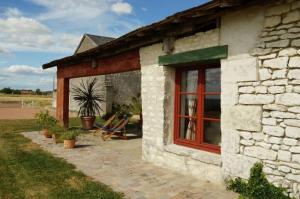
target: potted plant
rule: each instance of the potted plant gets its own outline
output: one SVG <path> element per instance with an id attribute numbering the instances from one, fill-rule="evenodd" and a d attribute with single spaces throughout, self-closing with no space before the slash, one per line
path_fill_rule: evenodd
<path id="1" fill-rule="evenodd" d="M 101 95 L 101 93 L 97 84 L 98 83 L 97 78 L 89 78 L 84 81 L 82 78 L 80 85 L 79 83 L 79 86 L 74 86 L 72 90 L 73 98 L 75 102 L 79 105 L 79 109 L 78 114 L 81 118 L 82 125 L 83 129 L 87 130 L 91 130 L 93 128 L 96 116 L 96 115 L 100 115 L 101 108 L 100 105 L 104 101 Z"/>
<path id="2" fill-rule="evenodd" d="M 62 138 L 64 141 L 64 148 L 67 149 L 71 149 L 75 147 L 76 138 L 79 134 L 78 130 L 69 130 L 67 131 L 62 134 Z"/>
<path id="3" fill-rule="evenodd" d="M 35 118 L 37 119 L 37 123 L 40 128 L 42 129 L 42 133 L 46 138 L 50 138 L 52 137 L 49 133 L 49 128 L 57 124 L 57 120 L 52 116 L 50 115 L 48 110 L 44 111 L 42 111 L 36 114 Z"/>
<path id="4" fill-rule="evenodd" d="M 51 126 L 48 131 L 49 135 L 51 135 L 54 143 L 56 144 L 62 135 L 65 131 L 65 129 L 61 126 L 56 124 L 56 125 Z"/>

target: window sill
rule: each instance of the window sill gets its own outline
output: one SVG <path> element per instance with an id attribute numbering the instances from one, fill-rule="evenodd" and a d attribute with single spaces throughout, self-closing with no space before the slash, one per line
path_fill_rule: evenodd
<path id="1" fill-rule="evenodd" d="M 212 153 L 195 149 L 182 146 L 174 144 L 171 144 L 164 147 L 165 151 L 176 154 L 182 156 L 190 157 L 190 158 L 204 163 L 211 164 L 218 166 L 221 166 L 221 158 L 220 154 Z"/>

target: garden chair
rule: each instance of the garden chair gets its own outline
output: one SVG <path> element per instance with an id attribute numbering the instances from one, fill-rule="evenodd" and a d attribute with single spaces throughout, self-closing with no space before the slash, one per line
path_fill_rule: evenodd
<path id="1" fill-rule="evenodd" d="M 126 139 L 128 139 L 126 135 L 126 127 L 129 121 L 129 119 L 127 118 L 120 120 L 118 124 L 116 125 L 111 129 L 103 130 L 102 133 L 102 138 L 105 142 L 108 138 L 109 139 L 114 135 L 122 139 L 128 140 Z"/>
<path id="2" fill-rule="evenodd" d="M 102 132 L 103 130 L 107 130 L 115 127 L 112 127 L 112 123 L 116 117 L 116 114 L 112 115 L 102 126 L 100 123 L 96 122 L 95 123 L 96 130 L 95 133 Z"/>

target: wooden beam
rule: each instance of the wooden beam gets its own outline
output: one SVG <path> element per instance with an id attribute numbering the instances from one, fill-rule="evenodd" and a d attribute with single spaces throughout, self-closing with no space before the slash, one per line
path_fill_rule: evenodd
<path id="1" fill-rule="evenodd" d="M 70 79 L 66 78 L 57 77 L 57 87 L 56 112 L 56 118 L 63 127 L 68 128 L 69 120 L 69 80 Z"/>
<path id="2" fill-rule="evenodd" d="M 223 58 L 227 58 L 228 51 L 228 47 L 227 45 L 225 46 L 219 46 L 207 48 L 196 50 L 180 53 L 169 55 L 160 56 L 159 59 L 159 65 L 163 65 L 165 66 L 172 65 L 176 66 L 177 65 L 189 63 L 205 63 L 215 61 Z"/>
<path id="3" fill-rule="evenodd" d="M 71 63 L 63 65 L 59 65 L 57 74 L 59 78 L 73 78 L 89 76 L 100 75 L 125 72 L 127 71 L 140 70 L 140 59 L 138 49 L 133 51 L 126 52 L 114 56 L 103 58 L 96 58 L 92 59 L 88 59 L 83 62 L 75 63 Z M 92 68 L 93 65 L 97 67 Z"/>

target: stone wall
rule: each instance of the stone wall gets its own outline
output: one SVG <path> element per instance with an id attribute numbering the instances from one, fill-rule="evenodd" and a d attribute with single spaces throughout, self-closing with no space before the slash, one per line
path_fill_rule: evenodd
<path id="1" fill-rule="evenodd" d="M 143 159 L 150 161 L 160 166 L 173 169 L 186 174 L 191 174 L 202 179 L 205 179 L 216 182 L 222 182 L 221 167 L 221 159 L 220 155 L 206 152 L 176 145 L 173 144 L 174 107 L 175 69 L 171 67 L 159 66 L 158 61 L 158 57 L 165 54 L 162 50 L 162 42 L 146 47 L 140 49 L 142 83 L 143 119 Z M 205 32 L 200 32 L 194 35 L 176 40 L 174 53 L 187 51 L 219 45 L 219 30 L 216 29 Z"/>
<path id="2" fill-rule="evenodd" d="M 135 97 L 141 94 L 141 71 L 131 71 L 129 72 L 120 73 L 114 74 L 104 75 L 70 79 L 70 91 L 71 91 L 74 86 L 79 85 L 82 78 L 85 82 L 85 79 L 94 77 L 98 77 L 98 85 L 100 92 L 102 96 L 105 101 L 100 105 L 103 110 L 101 114 L 108 113 L 112 111 L 112 104 L 114 103 L 122 105 L 123 104 L 130 104 L 133 96 Z M 69 110 L 75 112 L 79 109 L 78 105 L 76 103 L 73 99 L 72 93 L 70 92 L 69 103 Z M 52 105 L 54 109 L 56 106 L 56 93 L 54 93 L 53 98 Z"/>
<path id="3" fill-rule="evenodd" d="M 276 185 L 288 188 L 289 195 L 299 198 L 300 194 L 300 144 L 299 140 L 300 136 L 300 49 L 300 1 L 278 1 L 277 5 L 273 5 L 268 7 L 265 12 L 265 19 L 264 28 L 260 35 L 259 41 L 256 47 L 251 54 L 257 58 L 259 67 L 258 81 L 239 81 L 238 86 L 238 102 L 236 107 L 247 107 L 249 116 L 244 115 L 240 115 L 242 120 L 237 121 L 238 125 L 235 126 L 239 135 L 239 145 L 238 154 L 242 155 L 246 157 L 254 158 L 264 163 L 264 171 L 267 175 L 268 179 Z"/>

